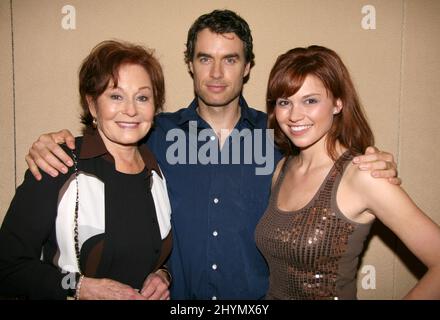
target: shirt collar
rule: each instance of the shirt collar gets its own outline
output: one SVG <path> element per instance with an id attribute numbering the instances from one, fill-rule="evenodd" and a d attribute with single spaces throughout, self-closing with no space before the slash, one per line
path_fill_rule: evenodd
<path id="1" fill-rule="evenodd" d="M 102 157 L 106 160 L 114 164 L 114 159 L 112 155 L 108 152 L 102 139 L 100 135 L 96 129 L 87 128 L 84 133 L 83 140 L 80 152 L 79 159 L 89 159 L 103 156 Z M 161 178 L 162 175 L 157 162 L 153 154 L 147 147 L 145 143 L 139 144 L 139 150 L 149 175 L 153 169 Z"/>
<path id="2" fill-rule="evenodd" d="M 179 125 L 183 124 L 190 121 L 196 121 L 201 119 L 196 110 L 198 106 L 197 97 L 191 103 L 181 114 L 179 121 Z M 246 121 L 254 128 L 256 124 L 256 114 L 253 114 L 246 101 L 242 95 L 240 95 L 239 100 L 239 104 L 241 111 L 241 116 L 240 121 Z"/>
<path id="3" fill-rule="evenodd" d="M 252 110 L 251 110 L 243 96 L 240 96 L 239 102 L 241 109 L 241 119 L 244 120 L 248 121 L 250 125 L 254 128 L 255 128 L 257 120 L 256 119 L 256 112 L 252 112 Z"/>

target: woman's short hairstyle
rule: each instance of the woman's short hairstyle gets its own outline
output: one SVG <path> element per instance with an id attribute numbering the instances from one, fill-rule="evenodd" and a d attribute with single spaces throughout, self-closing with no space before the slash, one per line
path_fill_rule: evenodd
<path id="1" fill-rule="evenodd" d="M 79 84 L 80 100 L 82 109 L 81 122 L 87 127 L 92 127 L 93 119 L 88 107 L 87 96 L 92 98 L 96 102 L 98 98 L 107 88 L 111 79 L 116 88 L 118 84 L 118 74 L 120 66 L 124 64 L 134 64 L 143 67 L 148 74 L 152 82 L 155 112 L 161 111 L 165 101 L 165 88 L 163 72 L 160 64 L 153 54 L 153 51 L 142 46 L 122 41 L 108 40 L 100 43 L 92 49 L 90 53 L 84 60 L 80 68 L 79 75 Z"/>
<path id="2" fill-rule="evenodd" d="M 357 94 L 348 71 L 341 59 L 335 52 L 325 47 L 313 45 L 306 48 L 294 48 L 279 56 L 271 70 L 268 82 L 266 100 L 266 105 L 268 117 L 268 127 L 274 130 L 274 141 L 284 154 L 297 154 L 299 151 L 282 131 L 276 120 L 275 113 L 276 99 L 281 98 L 287 98 L 293 95 L 300 89 L 308 75 L 312 75 L 321 80 L 328 93 L 332 93 L 333 99 L 341 99 L 343 107 L 340 113 L 335 115 L 333 123 L 328 135 L 326 148 L 328 153 L 335 161 L 336 157 L 336 141 L 338 141 L 353 154 L 363 154 L 367 146 L 374 145 L 374 138 L 363 111 Z"/>

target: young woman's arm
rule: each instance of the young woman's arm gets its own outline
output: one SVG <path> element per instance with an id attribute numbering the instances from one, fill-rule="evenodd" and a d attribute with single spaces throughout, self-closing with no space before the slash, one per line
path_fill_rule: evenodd
<path id="1" fill-rule="evenodd" d="M 428 271 L 418 283 L 405 297 L 407 299 L 440 299 L 440 230 L 439 226 L 420 210 L 403 189 L 400 187 L 389 183 L 383 179 L 373 179 L 368 172 L 354 171 L 354 173 L 350 184 L 369 212 L 373 214 L 383 223 L 392 230 L 409 249 L 429 268 Z"/>

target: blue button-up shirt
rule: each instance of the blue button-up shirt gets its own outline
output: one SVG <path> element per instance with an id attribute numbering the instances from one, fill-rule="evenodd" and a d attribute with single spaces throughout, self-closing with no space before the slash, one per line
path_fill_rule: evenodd
<path id="1" fill-rule="evenodd" d="M 171 292 L 172 299 L 259 299 L 264 297 L 268 287 L 268 268 L 263 257 L 256 247 L 254 236 L 255 227 L 267 207 L 273 170 L 282 155 L 273 147 L 273 141 L 266 136 L 267 117 L 265 113 L 249 108 L 242 96 L 240 99 L 241 117 L 235 128 L 240 135 L 231 134 L 220 151 L 217 137 L 212 129 L 196 112 L 197 100 L 193 101 L 190 106 L 173 113 L 161 113 L 155 119 L 155 125 L 148 137 L 147 143 L 155 155 L 166 178 L 172 208 L 173 248 L 168 265 L 173 277 Z"/>

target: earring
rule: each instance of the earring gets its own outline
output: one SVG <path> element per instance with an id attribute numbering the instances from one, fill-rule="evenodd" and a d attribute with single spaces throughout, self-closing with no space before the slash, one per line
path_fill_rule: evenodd
<path id="1" fill-rule="evenodd" d="M 95 130 L 97 127 L 97 119 L 95 118 L 93 118 L 92 125 L 92 126 Z"/>

